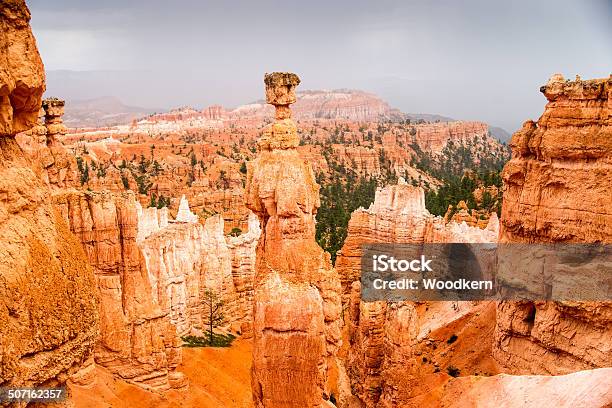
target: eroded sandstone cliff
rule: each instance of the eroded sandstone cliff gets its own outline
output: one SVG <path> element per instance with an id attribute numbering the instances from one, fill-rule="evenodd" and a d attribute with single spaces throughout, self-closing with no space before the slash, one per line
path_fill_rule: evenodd
<path id="1" fill-rule="evenodd" d="M 248 231 L 238 236 L 224 236 L 224 220 L 218 215 L 209 217 L 204 224 L 193 222 L 167 221 L 167 209 L 148 208 L 140 211 L 141 217 L 140 225 L 150 226 L 142 229 L 148 232 L 140 235 L 138 246 L 142 250 L 155 303 L 169 316 L 179 335 L 201 335 L 207 329 L 203 321 L 206 312 L 203 308 L 202 301 L 205 290 L 211 290 L 218 294 L 225 303 L 224 308 L 225 326 L 233 331 L 249 337 L 252 333 L 252 298 L 255 263 L 255 247 L 260 234 L 259 223 L 255 216 L 251 215 Z"/>
<path id="2" fill-rule="evenodd" d="M 385 187 L 376 191 L 375 200 L 368 209 L 361 208 L 353 212 L 349 221 L 347 237 L 341 250 L 338 254 L 336 265 L 342 284 L 343 302 L 347 301 L 350 295 L 352 283 L 360 280 L 362 244 L 373 243 L 440 243 L 451 242 L 462 243 L 497 242 L 497 238 L 499 226 L 497 216 L 493 214 L 488 221 L 485 229 L 470 226 L 463 222 L 447 222 L 440 217 L 433 216 L 425 207 L 425 197 L 423 188 L 409 185 L 401 177 L 398 184 Z"/>
<path id="3" fill-rule="evenodd" d="M 387 302 L 383 301 L 365 302 L 361 300 L 360 286 L 362 245 L 369 243 L 397 243 L 412 244 L 458 242 L 496 242 L 498 233 L 497 217 L 491 219 L 487 229 L 450 222 L 430 214 L 426 208 L 423 188 L 410 186 L 401 179 L 399 183 L 377 190 L 374 203 L 367 209 L 359 209 L 352 213 L 346 241 L 335 263 L 342 283 L 342 299 L 345 310 L 344 319 L 348 326 L 347 335 L 349 341 L 347 357 L 347 370 L 353 396 L 368 407 L 381 406 L 385 407 L 406 406 L 419 394 L 427 392 L 428 387 L 419 388 L 418 384 L 424 381 L 434 384 L 444 381 L 446 374 L 439 371 L 446 365 L 454 364 L 474 372 L 490 366 L 490 343 L 482 344 L 479 351 L 473 350 L 470 358 L 466 358 L 457 350 L 455 356 L 446 356 L 445 343 L 440 337 L 448 334 L 448 327 L 456 327 L 457 333 L 467 333 L 477 326 L 485 333 L 492 332 L 494 321 L 494 305 L 468 302 Z"/>
<path id="4" fill-rule="evenodd" d="M 363 243 L 497 242 L 499 220 L 493 215 L 485 229 L 468 226 L 465 222 L 470 213 L 465 212 L 449 222 L 430 215 L 425 208 L 422 189 L 400 183 L 377 191 L 375 202 L 367 210 L 359 209 L 353 213 L 344 247 L 338 254 L 336 266 L 341 278 L 348 341 L 347 370 L 353 398 L 367 407 L 495 405 L 499 398 L 518 405 L 539 406 L 535 401 L 564 401 L 572 397 L 568 387 L 573 382 L 587 393 L 576 401 L 592 402 L 594 406 L 604 406 L 612 401 L 610 392 L 594 392 L 588 396 L 589 390 L 609 389 L 609 368 L 578 373 L 566 377 L 510 376 L 498 375 L 485 380 L 464 375 L 490 375 L 502 372 L 517 374 L 561 374 L 610 366 L 610 304 L 603 302 L 503 302 L 499 304 L 491 302 L 365 302 L 361 300 L 359 283 L 361 247 Z M 568 214 L 569 223 L 545 218 L 552 212 L 537 201 L 533 204 L 520 201 L 532 197 L 544 202 L 554 193 L 543 191 L 560 185 L 545 181 L 557 171 L 564 171 L 563 182 L 577 188 L 588 188 L 580 159 L 571 164 L 564 160 L 538 160 L 535 153 L 527 158 L 517 150 L 516 139 L 525 136 L 523 130 L 514 137 L 514 160 L 506 166 L 505 177 L 511 199 L 504 203 L 504 216 L 510 215 L 510 220 L 502 219 L 502 235 L 504 242 L 547 242 L 560 240 L 546 234 L 552 230 L 535 228 L 538 222 L 572 234 L 571 225 L 581 222 L 577 213 Z M 591 216 L 580 231 L 576 231 L 571 241 L 582 242 L 577 234 L 588 234 L 588 229 L 598 222 L 608 216 L 604 207 L 596 208 L 590 203 L 581 204 Z M 603 153 L 598 165 L 609 181 L 609 146 L 592 149 Z M 607 122 L 601 121 L 602 125 L 590 125 L 591 131 L 608 133 Z M 525 226 L 518 217 L 523 214 L 511 206 L 527 206 Z M 610 231 L 600 229 L 593 233 L 605 243 Z M 580 186 L 571 179 L 573 170 L 583 177 Z M 590 102 L 583 104 L 589 107 L 607 105 Z M 574 90 L 577 85 L 569 83 L 566 87 Z M 457 380 L 447 374 L 461 375 Z M 576 110 L 566 115 L 577 116 Z"/>
<path id="5" fill-rule="evenodd" d="M 537 122 L 527 121 L 511 140 L 512 159 L 504 168 L 503 177 L 505 185 L 501 223 L 500 241 L 505 243 L 576 242 L 612 243 L 612 209 L 608 200 L 612 186 L 612 113 L 611 108 L 612 78 L 568 81 L 556 74 L 541 89 L 548 101 L 543 114 Z M 563 374 L 583 369 L 610 366 L 612 349 L 612 305 L 608 302 L 593 303 L 577 302 L 504 302 L 498 306 L 494 356 L 509 372 L 527 374 Z"/>
<path id="6" fill-rule="evenodd" d="M 506 188 L 502 213 L 502 229 L 500 239 L 503 242 L 612 242 L 612 210 L 609 204 L 609 195 L 612 177 L 612 109 L 610 105 L 610 95 L 612 91 L 612 78 L 589 80 L 566 81 L 560 76 L 554 76 L 541 89 L 548 101 L 543 114 L 537 122 L 526 121 L 522 129 L 515 133 L 511 141 L 512 158 L 504 168 L 503 177 Z"/>
<path id="7" fill-rule="evenodd" d="M 180 341 L 167 313 L 154 302 L 154 294 L 142 253 L 137 244 L 138 226 L 137 204 L 132 192 L 115 195 L 109 192 L 83 192 L 73 190 L 58 192 L 54 195 L 54 203 L 81 242 L 95 273 L 95 285 L 100 304 L 100 336 L 96 344 L 95 353 L 96 362 L 110 369 L 114 374 L 151 390 L 164 390 L 173 387 L 179 388 L 186 385 L 182 375 L 174 370 L 181 360 Z"/>
<path id="8" fill-rule="evenodd" d="M 28 130 L 36 124 L 45 85 L 44 71 L 29 24 L 30 13 L 22 0 L 10 0 L 0 3 L 0 234 L 2 238 L 0 248 L 0 386 L 60 385 L 90 360 L 98 330 L 98 316 L 93 273 L 86 256 L 64 220 L 52 205 L 49 189 L 29 166 L 29 162 L 15 140 L 15 133 Z"/>

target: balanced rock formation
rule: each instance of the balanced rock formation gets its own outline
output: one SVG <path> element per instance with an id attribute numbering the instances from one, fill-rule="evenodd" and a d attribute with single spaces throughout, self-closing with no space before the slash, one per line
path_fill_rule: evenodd
<path id="1" fill-rule="evenodd" d="M 29 24 L 30 14 L 23 0 L 8 0 L 0 4 L 0 237 L 0 386 L 24 387 L 29 386 L 59 386 L 90 361 L 98 329 L 98 317 L 94 276 L 85 253 L 61 216 L 52 205 L 49 189 L 30 167 L 29 162 L 16 142 L 15 133 L 29 130 L 36 124 L 45 85 L 44 69 Z"/>
<path id="2" fill-rule="evenodd" d="M 62 117 L 64 113 L 64 101 L 56 98 L 47 98 L 42 101 L 42 120 L 38 125 L 27 131 L 19 133 L 16 138 L 20 146 L 27 153 L 31 160 L 31 166 L 39 177 L 47 184 L 53 188 L 68 188 L 81 186 L 79 170 L 75 156 L 66 150 L 59 140 L 66 132 Z"/>
<path id="3" fill-rule="evenodd" d="M 299 144 L 296 125 L 292 120 L 289 105 L 296 101 L 295 90 L 300 81 L 297 75 L 290 73 L 272 73 L 265 76 L 267 102 L 276 107 L 276 121 L 265 129 L 259 144 L 259 155 L 247 168 L 246 204 L 260 219 L 262 234 L 257 247 L 256 270 L 254 289 L 254 331 L 252 381 L 253 398 L 256 407 L 321 407 L 330 396 L 329 371 L 334 365 L 334 355 L 340 344 L 340 284 L 329 257 L 315 242 L 315 214 L 320 204 L 318 187 L 310 164 L 301 159 L 296 149 Z"/>
<path id="4" fill-rule="evenodd" d="M 59 143 L 58 138 L 66 134 L 67 129 L 63 122 L 62 116 L 64 115 L 64 111 L 65 101 L 55 98 L 49 98 L 44 100 L 42 105 L 45 112 L 45 127 L 47 131 L 47 144 L 52 145 Z"/>
<path id="5" fill-rule="evenodd" d="M 612 209 L 609 198 L 612 187 L 612 113 L 611 109 L 612 77 L 603 79 L 567 81 L 560 75 L 555 75 L 540 89 L 548 100 L 544 113 L 537 122 L 527 121 L 519 131 L 514 134 L 511 142 L 512 158 L 506 165 L 502 174 L 505 185 L 501 223 L 500 242 L 539 243 L 545 242 L 588 243 L 598 242 L 612 244 Z M 610 366 L 612 349 L 612 307 L 609 302 L 504 302 L 498 306 L 497 319 L 495 356 L 508 372 L 526 374 L 563 374 L 582 369 Z"/>
<path id="6" fill-rule="evenodd" d="M 61 144 L 58 139 L 66 134 L 66 128 L 63 122 L 64 109 L 65 101 L 55 98 L 43 99 L 43 108 L 45 112 L 46 145 L 47 149 L 43 147 L 42 151 L 48 150 L 49 154 L 44 155 L 50 159 L 44 164 L 48 181 L 53 186 L 62 188 L 77 187 L 81 184 L 77 164 L 75 157 L 66 150 Z"/>

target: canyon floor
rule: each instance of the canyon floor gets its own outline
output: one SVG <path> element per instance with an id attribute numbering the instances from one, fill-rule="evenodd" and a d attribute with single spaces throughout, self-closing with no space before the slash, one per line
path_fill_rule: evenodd
<path id="1" fill-rule="evenodd" d="M 179 368 L 189 380 L 190 386 L 186 392 L 171 391 L 163 395 L 145 390 L 115 377 L 107 370 L 101 367 L 96 367 L 96 381 L 93 387 L 70 385 L 75 407 L 102 408 L 147 408 L 151 407 L 168 408 L 190 407 L 213 408 L 245 408 L 253 406 L 251 393 L 250 376 L 252 353 L 252 341 L 238 338 L 230 348 L 183 348 L 183 360 Z"/>

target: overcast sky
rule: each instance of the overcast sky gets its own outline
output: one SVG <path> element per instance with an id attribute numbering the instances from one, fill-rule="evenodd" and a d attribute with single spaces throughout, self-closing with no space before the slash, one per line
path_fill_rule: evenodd
<path id="1" fill-rule="evenodd" d="M 98 1 L 76 0 L 29 0 L 33 27 L 48 74 L 48 95 L 84 99 L 110 95 L 117 96 L 126 104 L 152 108 L 167 108 L 184 105 L 202 107 L 216 102 L 230 107 L 263 98 L 263 72 L 289 70 L 298 73 L 302 79 L 301 89 L 357 88 L 376 93 L 404 112 L 441 114 L 459 119 L 478 119 L 503 127 L 512 132 L 526 119 L 538 119 L 546 100 L 537 90 L 554 73 L 559 72 L 572 79 L 578 73 L 584 78 L 607 77 L 612 69 L 612 0 L 442 1 L 327 0 L 279 1 L 116 0 Z"/>

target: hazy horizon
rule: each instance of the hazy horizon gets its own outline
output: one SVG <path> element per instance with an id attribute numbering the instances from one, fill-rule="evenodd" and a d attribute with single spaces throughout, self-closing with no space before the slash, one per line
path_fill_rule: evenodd
<path id="1" fill-rule="evenodd" d="M 583 78 L 608 77 L 612 67 L 612 3 L 602 0 L 575 2 L 570 0 L 529 2 L 451 1 L 419 2 L 364 1 L 310 2 L 209 2 L 185 1 L 171 5 L 157 0 L 124 2 L 113 0 L 103 4 L 69 0 L 48 1 L 34 0 L 28 2 L 32 15 L 31 23 L 48 73 L 47 94 L 70 99 L 91 99 L 103 96 L 115 96 L 125 104 L 152 109 L 165 109 L 185 105 L 201 107 L 216 104 L 232 107 L 263 98 L 263 72 L 288 70 L 298 73 L 302 80 L 299 90 L 351 88 L 376 93 L 392 106 L 408 113 L 432 113 L 465 120 L 482 120 L 513 133 L 526 119 L 538 119 L 546 102 L 538 89 L 553 74 L 559 72 L 569 79 L 578 73 Z"/>

